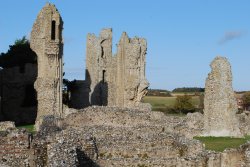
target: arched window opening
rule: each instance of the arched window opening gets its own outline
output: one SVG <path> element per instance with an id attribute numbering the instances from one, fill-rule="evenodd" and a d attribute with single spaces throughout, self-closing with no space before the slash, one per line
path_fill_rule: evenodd
<path id="1" fill-rule="evenodd" d="M 52 22 L 51 31 L 51 40 L 55 40 L 56 36 L 56 21 L 53 20 Z"/>

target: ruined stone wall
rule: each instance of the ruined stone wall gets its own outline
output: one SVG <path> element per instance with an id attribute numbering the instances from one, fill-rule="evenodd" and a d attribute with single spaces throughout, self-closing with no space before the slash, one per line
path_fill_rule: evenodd
<path id="1" fill-rule="evenodd" d="M 196 128 L 196 124 L 201 116 L 197 113 L 192 116 L 190 114 L 188 118 L 167 116 L 160 112 L 150 112 L 133 109 L 112 107 L 93 106 L 69 115 L 62 121 L 63 127 L 58 129 L 53 122 L 58 122 L 51 117 L 44 122 L 47 122 L 39 132 L 35 134 L 31 144 L 29 144 L 28 135 L 24 130 L 8 130 L 0 133 L 0 147 L 3 151 L 0 148 L 0 166 L 49 166 L 53 167 L 70 166 L 74 167 L 79 166 L 87 166 L 91 167 L 106 166 L 124 167 L 125 166 L 156 166 L 167 167 L 171 166 L 186 167 L 237 167 L 235 166 L 248 167 L 250 164 L 250 144 L 248 143 L 235 149 L 228 149 L 221 153 L 210 151 L 205 151 L 202 143 L 191 138 L 188 139 L 181 134 L 176 134 L 174 130 L 168 127 L 174 127 L 184 121 L 187 123 L 181 125 L 191 129 Z M 193 133 L 191 130 L 187 133 Z M 10 147 L 12 151 L 8 152 Z M 5 153 L 3 156 L 1 152 Z"/>
<path id="2" fill-rule="evenodd" d="M 231 67 L 227 59 L 223 57 L 216 57 L 212 62 L 210 66 L 212 70 L 208 75 L 206 82 L 205 88 L 204 105 L 204 135 L 217 136 L 241 136 L 239 129 L 239 124 L 236 117 L 237 107 L 236 101 L 233 90 L 232 85 L 232 78 Z"/>
<path id="3" fill-rule="evenodd" d="M 66 129 L 74 130 L 79 133 L 84 132 L 83 134 L 92 136 L 95 140 L 97 151 L 97 159 L 93 160 L 100 166 L 172 166 L 178 164 L 180 158 L 195 157 L 202 152 L 203 148 L 201 142 L 190 140 L 168 131 L 168 121 L 166 121 L 165 115 L 160 112 L 153 112 L 141 111 L 136 109 L 126 108 L 108 107 L 92 106 L 84 109 L 77 113 L 71 114 L 65 119 Z"/>
<path id="4" fill-rule="evenodd" d="M 37 64 L 33 64 L 27 63 L 29 64 L 25 64 L 24 68 L 22 69 L 18 66 L 10 68 L 6 68 L 1 70 L 0 86 L 1 98 L 2 120 L 6 120 L 13 121 L 17 124 L 33 124 L 36 118 L 37 107 L 36 96 L 36 92 L 34 89 L 34 83 L 36 79 L 37 75 Z"/>
<path id="5" fill-rule="evenodd" d="M 108 90 L 112 83 L 110 79 L 111 77 L 112 61 L 112 33 L 111 29 L 105 29 L 101 32 L 99 37 L 97 37 L 93 34 L 88 34 L 87 39 L 87 46 L 86 53 L 87 51 L 86 62 L 86 80 L 88 84 L 89 82 L 90 87 L 89 100 L 91 105 L 107 105 L 108 100 L 108 96 L 113 96 L 108 94 L 109 93 Z M 115 77 L 114 73 L 112 76 Z"/>
<path id="6" fill-rule="evenodd" d="M 65 120 L 67 129 L 73 130 L 79 133 L 84 132 L 84 134 L 92 136 L 95 140 L 98 152 L 98 158 L 93 160 L 100 166 L 158 166 L 167 167 L 171 166 L 186 167 L 233 167 L 238 166 L 247 167 L 249 164 L 249 159 L 248 157 L 250 145 L 246 144 L 236 149 L 228 149 L 221 153 L 210 151 L 206 151 L 200 142 L 196 140 L 192 140 L 193 136 L 202 132 L 203 123 L 202 114 L 198 113 L 192 114 L 184 118 L 180 117 L 167 116 L 160 112 L 146 112 L 128 108 L 104 107 L 92 106 L 78 112 L 70 115 Z M 181 125 L 183 130 L 181 131 L 173 130 L 177 127 L 181 130 Z M 188 132 L 189 139 L 181 135 L 186 135 Z M 199 133 L 195 130 L 200 129 Z"/>
<path id="7" fill-rule="evenodd" d="M 0 131 L 6 131 L 8 129 L 15 128 L 15 123 L 10 121 L 2 121 L 4 122 L 0 122 Z"/>
<path id="8" fill-rule="evenodd" d="M 117 48 L 117 74 L 117 83 L 116 88 L 117 86 L 116 97 L 116 105 L 123 107 L 127 106 L 127 107 L 139 105 L 141 100 L 145 95 L 147 91 L 146 90 L 149 85 L 145 77 L 145 60 L 146 56 L 147 44 L 145 39 L 135 37 L 135 38 L 130 39 L 125 32 L 123 33 Z"/>
<path id="9" fill-rule="evenodd" d="M 149 85 L 145 77 L 145 60 L 147 45 L 145 39 L 135 37 L 135 38 L 130 39 L 125 32 L 123 33 L 118 46 L 116 55 L 113 56 L 112 51 L 112 29 L 103 29 L 98 37 L 92 34 L 88 34 L 87 41 L 86 80 L 90 85 L 90 93 L 89 97 L 91 105 L 104 105 L 124 107 L 132 107 L 139 106 L 142 98 L 146 93 L 146 90 Z"/>
<path id="10" fill-rule="evenodd" d="M 240 130 L 243 135 L 250 135 L 250 112 L 248 111 L 244 111 L 243 113 L 239 114 L 237 114 L 237 117 L 239 122 L 239 126 Z"/>
<path id="11" fill-rule="evenodd" d="M 21 130 L 11 130 L 7 131 L 0 131 L 0 166 L 3 164 L 7 165 L 11 167 L 17 166 L 24 167 L 28 165 L 29 163 L 29 149 L 28 134 L 25 132 Z"/>
<path id="12" fill-rule="evenodd" d="M 50 167 L 59 166 L 80 166 L 93 167 L 97 166 L 95 162 L 97 158 L 97 153 L 96 144 L 93 138 L 92 139 L 90 134 L 87 135 L 76 130 L 70 129 L 66 130 L 65 130 L 60 133 L 56 134 L 48 144 L 47 149 L 47 166 L 52 166 Z"/>
<path id="13" fill-rule="evenodd" d="M 53 115 L 58 117 L 62 117 L 62 68 L 63 64 L 62 63 L 63 47 L 62 36 L 63 22 L 61 17 L 58 11 L 54 5 L 47 3 L 44 8 L 40 11 L 34 24 L 32 29 L 31 36 L 30 44 L 33 51 L 37 54 L 38 64 L 38 75 L 35 83 L 35 87 L 37 91 L 38 107 L 38 112 L 36 122 L 36 128 L 39 129 L 39 121 L 40 117 L 47 115 Z"/>

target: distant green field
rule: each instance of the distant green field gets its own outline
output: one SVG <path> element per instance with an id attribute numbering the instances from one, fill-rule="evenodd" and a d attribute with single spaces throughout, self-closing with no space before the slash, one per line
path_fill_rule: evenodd
<path id="1" fill-rule="evenodd" d="M 176 99 L 176 97 L 168 97 L 152 96 L 146 96 L 143 98 L 143 102 L 146 103 L 150 103 L 152 106 L 152 108 L 154 111 L 166 108 L 167 107 L 173 107 L 175 103 Z M 194 106 L 198 106 L 200 101 L 198 96 L 192 96 L 192 102 Z"/>
<path id="2" fill-rule="evenodd" d="M 205 149 L 207 150 L 211 150 L 215 151 L 220 152 L 224 151 L 226 148 L 236 148 L 250 140 L 250 136 L 247 136 L 243 138 L 239 138 L 223 137 L 195 137 L 193 138 L 201 141 L 201 142 L 205 144 Z"/>
<path id="3" fill-rule="evenodd" d="M 168 97 L 152 96 L 146 96 L 145 98 L 144 96 L 143 102 L 148 103 L 149 103 L 153 106 L 158 106 L 156 107 L 163 106 L 161 107 L 170 106 L 174 106 L 175 101 L 176 97 Z"/>
<path id="4" fill-rule="evenodd" d="M 175 92 L 170 94 L 173 96 L 182 96 L 186 94 L 187 95 L 195 95 L 195 93 L 193 92 Z"/>

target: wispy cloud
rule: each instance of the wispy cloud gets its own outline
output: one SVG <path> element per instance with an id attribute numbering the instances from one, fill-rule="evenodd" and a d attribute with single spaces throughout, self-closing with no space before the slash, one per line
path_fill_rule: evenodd
<path id="1" fill-rule="evenodd" d="M 224 44 L 228 42 L 229 41 L 231 41 L 242 37 L 246 35 L 248 33 L 245 31 L 228 31 L 230 32 L 225 32 L 224 36 L 219 40 L 219 44 Z"/>

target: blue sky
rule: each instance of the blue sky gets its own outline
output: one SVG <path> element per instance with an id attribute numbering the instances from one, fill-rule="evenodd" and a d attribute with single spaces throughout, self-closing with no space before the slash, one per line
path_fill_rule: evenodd
<path id="1" fill-rule="evenodd" d="M 152 88 L 158 88 L 171 90 L 177 87 L 187 87 L 191 86 L 204 87 L 206 77 L 210 70 L 209 64 L 215 56 L 219 55 L 227 57 L 232 65 L 233 79 L 233 85 L 235 90 L 250 90 L 250 0 L 211 0 L 207 1 L 203 0 L 128 0 L 124 1 L 118 0 L 108 0 L 104 1 L 98 0 L 52 0 L 48 2 L 55 3 L 64 21 L 64 29 L 63 33 L 65 44 L 64 49 L 65 77 L 69 79 L 84 79 L 86 40 L 87 33 L 94 33 L 98 35 L 101 29 L 107 27 L 113 28 L 113 52 L 117 51 L 115 45 L 118 42 L 122 32 L 126 31 L 130 37 L 136 36 L 146 38 L 148 43 L 148 48 L 146 61 L 146 74 Z M 20 38 L 25 35 L 28 36 L 38 13 L 47 1 L 43 0 L 36 1 L 28 0 L 9 0 L 0 2 L 0 52 L 6 52 L 9 45 L 14 43 L 15 39 Z"/>

